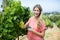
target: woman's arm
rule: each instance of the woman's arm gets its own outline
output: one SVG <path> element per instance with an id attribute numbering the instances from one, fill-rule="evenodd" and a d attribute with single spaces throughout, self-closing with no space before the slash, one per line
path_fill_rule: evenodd
<path id="1" fill-rule="evenodd" d="M 26 27 L 29 23 L 28 22 L 24 25 L 23 29 L 27 28 Z"/>
<path id="2" fill-rule="evenodd" d="M 30 21 L 30 18 L 24 26 L 23 29 L 24 29 L 29 25 Z"/>
<path id="3" fill-rule="evenodd" d="M 32 30 L 32 32 L 41 37 L 44 37 L 45 33 L 45 30 L 41 32 L 41 33 L 34 30 Z"/>
<path id="4" fill-rule="evenodd" d="M 44 37 L 45 33 L 45 31 L 44 29 L 41 33 L 36 31 L 32 29 L 29 29 L 29 31 L 30 31 L 41 37 Z"/>

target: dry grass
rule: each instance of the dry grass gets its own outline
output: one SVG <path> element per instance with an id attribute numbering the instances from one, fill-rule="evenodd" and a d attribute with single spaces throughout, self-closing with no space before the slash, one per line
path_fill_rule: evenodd
<path id="1" fill-rule="evenodd" d="M 45 36 L 45 40 L 60 40 L 60 29 L 56 27 L 52 28 L 53 29 L 49 28 L 46 30 Z"/>

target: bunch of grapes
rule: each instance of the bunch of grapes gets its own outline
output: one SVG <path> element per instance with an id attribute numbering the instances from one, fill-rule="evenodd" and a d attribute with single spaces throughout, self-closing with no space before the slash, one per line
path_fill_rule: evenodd
<path id="1" fill-rule="evenodd" d="M 22 28 L 24 27 L 24 23 L 22 19 L 19 24 L 19 27 Z"/>

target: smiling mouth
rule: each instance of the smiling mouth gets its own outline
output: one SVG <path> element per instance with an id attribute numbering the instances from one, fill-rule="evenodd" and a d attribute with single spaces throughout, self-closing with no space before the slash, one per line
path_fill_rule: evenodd
<path id="1" fill-rule="evenodd" d="M 37 15 L 39 14 L 34 14 Z"/>

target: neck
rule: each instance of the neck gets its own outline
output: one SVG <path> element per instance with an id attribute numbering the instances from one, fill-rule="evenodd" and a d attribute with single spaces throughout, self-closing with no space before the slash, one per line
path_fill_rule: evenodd
<path id="1" fill-rule="evenodd" d="M 36 19 L 40 18 L 35 16 L 34 15 L 35 19 Z"/>

